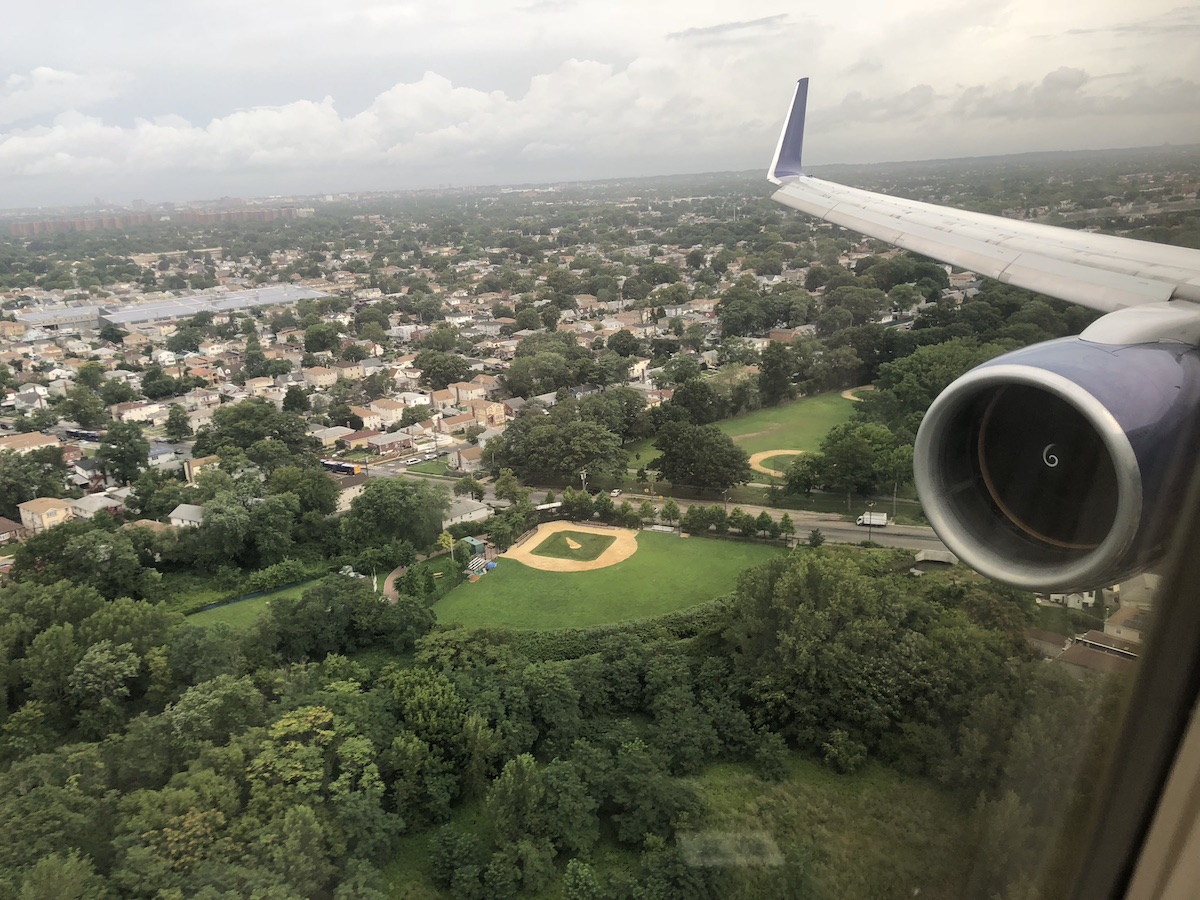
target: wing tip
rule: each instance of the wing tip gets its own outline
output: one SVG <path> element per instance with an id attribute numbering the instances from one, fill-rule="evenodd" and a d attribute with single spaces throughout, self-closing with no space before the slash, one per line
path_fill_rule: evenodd
<path id="1" fill-rule="evenodd" d="M 804 175 L 801 162 L 809 79 L 804 77 L 798 81 L 779 140 L 774 157 L 767 174 L 770 181 L 777 184 L 781 183 L 786 179 Z"/>

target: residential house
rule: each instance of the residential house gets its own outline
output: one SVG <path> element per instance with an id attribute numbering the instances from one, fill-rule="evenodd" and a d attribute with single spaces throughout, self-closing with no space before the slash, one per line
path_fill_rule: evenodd
<path id="1" fill-rule="evenodd" d="M 326 388 L 330 387 L 336 383 L 338 379 L 338 371 L 334 369 L 317 366 L 302 369 L 301 373 L 307 385 L 317 388 Z"/>
<path id="2" fill-rule="evenodd" d="M 461 414 L 452 416 L 445 416 L 439 419 L 437 423 L 437 429 L 440 434 L 450 434 L 463 431 L 468 427 L 478 424 L 473 414 Z"/>
<path id="3" fill-rule="evenodd" d="M 105 495 L 97 493 L 69 501 L 71 505 L 71 510 L 74 517 L 82 519 L 92 519 L 97 513 L 104 512 L 111 516 L 119 514 L 123 509 L 123 503 Z"/>
<path id="4" fill-rule="evenodd" d="M 351 414 L 362 419 L 364 429 L 379 431 L 383 430 L 383 421 L 381 415 L 371 407 L 351 406 L 350 409 Z"/>
<path id="5" fill-rule="evenodd" d="M 188 414 L 189 423 L 193 433 L 198 432 L 202 427 L 212 424 L 214 411 L 213 408 L 200 408 L 190 411 Z"/>
<path id="6" fill-rule="evenodd" d="M 406 407 L 404 403 L 391 399 L 384 398 L 372 401 L 369 405 L 370 410 L 378 417 L 379 423 L 378 427 L 385 428 L 402 420 L 404 411 Z M 366 418 L 363 423 L 366 424 Z"/>
<path id="7" fill-rule="evenodd" d="M 181 527 L 198 527 L 203 522 L 203 509 L 200 505 L 181 503 L 169 515 L 169 521 L 172 526 Z"/>
<path id="8" fill-rule="evenodd" d="M 309 433 L 321 443 L 323 447 L 333 447 L 341 439 L 354 433 L 354 429 L 343 426 L 331 426 L 333 427 L 319 428 L 314 429 Z"/>
<path id="9" fill-rule="evenodd" d="M 494 400 L 482 399 L 468 401 L 466 406 L 470 413 L 474 417 L 477 424 L 487 427 L 504 427 L 507 421 L 507 416 L 504 404 Z"/>
<path id="10" fill-rule="evenodd" d="M 413 444 L 413 436 L 403 431 L 388 433 L 381 433 L 367 440 L 368 449 L 380 455 L 385 455 L 409 449 Z"/>
<path id="11" fill-rule="evenodd" d="M 115 420 L 122 422 L 141 422 L 155 425 L 164 424 L 169 414 L 169 407 L 156 401 L 131 401 L 133 402 L 120 403 L 110 406 L 110 413 Z"/>
<path id="12" fill-rule="evenodd" d="M 87 493 L 93 493 L 103 490 L 112 484 L 101 461 L 95 458 L 82 458 L 74 462 L 72 471 L 68 477 L 75 486 Z"/>
<path id="13" fill-rule="evenodd" d="M 468 497 L 459 497 L 452 502 L 444 518 L 443 528 L 448 528 L 453 525 L 468 522 L 482 521 L 488 518 L 491 513 L 489 507 Z"/>
<path id="14" fill-rule="evenodd" d="M 484 386 L 473 382 L 457 382 L 449 384 L 448 389 L 454 391 L 456 399 L 456 405 L 464 408 L 469 401 L 484 398 L 486 394 L 486 390 Z"/>
<path id="15" fill-rule="evenodd" d="M 18 455 L 23 455 L 32 451 L 46 447 L 61 447 L 61 442 L 57 437 L 36 432 L 32 433 L 11 435 L 0 438 L 0 452 L 10 451 Z"/>
<path id="16" fill-rule="evenodd" d="M 441 411 L 455 407 L 457 404 L 457 399 L 454 391 L 449 389 L 431 391 L 430 397 L 430 404 L 434 411 Z"/>
<path id="17" fill-rule="evenodd" d="M 365 449 L 369 447 L 369 440 L 379 436 L 381 432 L 374 430 L 360 430 L 344 436 L 337 440 L 337 445 L 351 450 L 360 449 Z"/>
<path id="18" fill-rule="evenodd" d="M 331 366 L 336 372 L 339 379 L 353 381 L 361 380 L 364 376 L 364 370 L 362 364 L 356 361 L 340 361 Z"/>
<path id="19" fill-rule="evenodd" d="M 21 524 L 5 517 L 0 517 L 0 544 L 4 544 L 21 540 L 25 537 L 26 531 L 25 527 Z"/>
<path id="20" fill-rule="evenodd" d="M 484 388 L 484 396 L 489 398 L 493 397 L 499 393 L 501 389 L 499 378 L 493 375 L 481 373 L 472 377 L 471 383 L 479 385 Z"/>
<path id="21" fill-rule="evenodd" d="M 44 386 L 42 392 L 30 391 L 20 391 L 13 396 L 13 406 L 15 411 L 30 413 L 39 410 L 47 409 L 49 405 Z"/>
<path id="22" fill-rule="evenodd" d="M 211 466 L 218 466 L 220 462 L 220 457 L 216 455 L 210 455 L 203 457 L 195 458 L 183 461 L 183 469 L 186 482 L 190 485 L 196 484 L 196 477 L 202 469 Z"/>
<path id="23" fill-rule="evenodd" d="M 64 500 L 53 498 L 38 498 L 18 504 L 22 525 L 28 534 L 37 534 L 69 520 L 73 517 L 72 504 Z"/>
<path id="24" fill-rule="evenodd" d="M 478 446 L 473 446 L 457 450 L 454 455 L 455 467 L 457 470 L 470 473 L 478 470 L 482 463 L 482 458 L 483 448 Z"/>

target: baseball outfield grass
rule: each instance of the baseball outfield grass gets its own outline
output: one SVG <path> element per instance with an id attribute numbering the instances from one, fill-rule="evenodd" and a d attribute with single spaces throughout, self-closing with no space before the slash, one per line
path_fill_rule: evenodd
<path id="1" fill-rule="evenodd" d="M 469 627 L 500 626 L 526 631 L 588 626 L 656 616 L 705 602 L 732 590 L 740 571 L 766 561 L 784 550 L 780 547 L 701 537 L 682 538 L 672 534 L 642 532 L 637 535 L 638 550 L 631 558 L 609 567 L 578 573 L 559 573 L 534 570 L 514 560 L 499 558 L 497 567 L 475 583 L 462 584 L 432 607 L 442 624 L 458 623 Z"/>
<path id="2" fill-rule="evenodd" d="M 832 427 L 850 419 L 855 404 L 835 391 L 762 409 L 720 421 L 716 424 L 749 454 L 772 450 L 800 450 L 811 452 L 819 450 L 821 441 Z M 653 437 L 627 445 L 626 449 L 630 451 L 630 466 L 635 469 L 657 456 Z M 634 459 L 638 453 L 641 457 L 640 461 Z"/>

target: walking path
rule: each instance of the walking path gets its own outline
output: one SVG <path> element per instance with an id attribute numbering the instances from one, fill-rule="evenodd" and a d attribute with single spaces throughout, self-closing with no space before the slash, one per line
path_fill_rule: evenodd
<path id="1" fill-rule="evenodd" d="M 874 385 L 865 385 L 848 389 L 842 392 L 841 396 L 846 399 L 856 402 L 861 402 L 862 398 L 857 395 L 858 393 L 875 390 Z"/>

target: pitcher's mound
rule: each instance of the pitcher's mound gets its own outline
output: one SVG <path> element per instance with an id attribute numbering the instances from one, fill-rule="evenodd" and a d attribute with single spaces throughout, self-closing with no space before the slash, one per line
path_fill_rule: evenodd
<path id="1" fill-rule="evenodd" d="M 572 550 L 578 550 L 583 546 L 568 536 L 565 540 L 568 547 Z"/>

